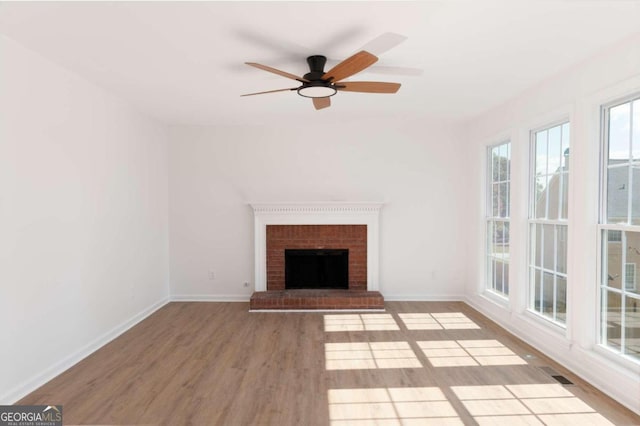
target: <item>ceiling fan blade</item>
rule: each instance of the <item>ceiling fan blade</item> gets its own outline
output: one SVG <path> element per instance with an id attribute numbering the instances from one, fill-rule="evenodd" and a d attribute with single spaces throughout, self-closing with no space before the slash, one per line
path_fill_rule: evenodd
<path id="1" fill-rule="evenodd" d="M 406 67 L 384 66 L 379 65 L 375 65 L 370 67 L 366 71 L 367 73 L 385 75 L 394 75 L 415 76 L 419 76 L 423 74 L 425 70 L 418 68 Z"/>
<path id="2" fill-rule="evenodd" d="M 424 70 L 420 68 L 406 67 L 386 66 L 374 64 L 366 69 L 366 73 L 374 74 L 387 75 L 419 76 L 424 74 Z M 327 66 L 334 66 L 340 61 L 332 59 L 327 59 Z"/>
<path id="3" fill-rule="evenodd" d="M 313 104 L 316 110 L 326 108 L 331 106 L 331 102 L 330 97 L 325 97 L 321 98 L 313 98 Z"/>
<path id="4" fill-rule="evenodd" d="M 366 44 L 360 49 L 371 53 L 377 56 L 384 53 L 405 41 L 407 37 L 399 34 L 387 32 L 377 37 Z"/>
<path id="5" fill-rule="evenodd" d="M 286 89 L 280 89 L 268 91 L 259 92 L 246 94 L 241 95 L 241 97 L 248 96 L 258 95 L 263 94 L 279 92 L 286 91 L 290 91 L 297 90 L 297 88 L 288 88 Z"/>
<path id="6" fill-rule="evenodd" d="M 396 93 L 399 89 L 401 85 L 400 83 L 382 82 L 341 82 L 336 86 L 345 86 L 343 87 L 337 87 L 338 90 L 343 91 L 359 92 L 368 93 Z"/>
<path id="7" fill-rule="evenodd" d="M 246 64 L 255 67 L 259 69 L 273 73 L 284 77 L 303 82 L 308 82 L 308 80 L 290 73 L 285 72 L 265 65 L 249 62 L 244 63 Z"/>
<path id="8" fill-rule="evenodd" d="M 370 53 L 365 51 L 361 51 L 344 60 L 327 72 L 322 77 L 323 80 L 330 80 L 333 82 L 337 82 L 361 71 L 370 66 L 378 60 L 378 58 Z"/>

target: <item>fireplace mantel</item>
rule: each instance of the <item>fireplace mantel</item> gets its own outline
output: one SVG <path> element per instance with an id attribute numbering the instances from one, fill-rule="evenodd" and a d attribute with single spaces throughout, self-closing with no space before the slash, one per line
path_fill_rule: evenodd
<path id="1" fill-rule="evenodd" d="M 384 203 L 378 202 L 352 203 L 348 202 L 309 202 L 305 203 L 249 203 L 254 210 L 255 291 L 266 291 L 267 287 L 266 260 L 266 225 L 367 225 L 367 291 L 378 291 L 379 283 L 379 213 Z"/>

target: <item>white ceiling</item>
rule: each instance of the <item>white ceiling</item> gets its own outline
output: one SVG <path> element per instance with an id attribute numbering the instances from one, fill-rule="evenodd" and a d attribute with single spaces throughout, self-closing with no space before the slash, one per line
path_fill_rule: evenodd
<path id="1" fill-rule="evenodd" d="M 362 118 L 403 117 L 457 120 L 469 118 L 514 96 L 534 84 L 582 60 L 640 30 L 640 1 L 568 1 L 477 0 L 473 1 L 390 2 L 50 2 L 34 3 L 4 2 L 0 4 L 0 32 L 125 99 L 139 109 L 169 124 L 238 125 L 269 123 L 294 124 L 307 120 L 344 121 Z M 364 71 L 350 80 L 397 81 L 403 86 L 396 95 L 337 93 L 330 109 L 315 111 L 309 100 L 288 92 L 241 98 L 240 94 L 295 86 L 297 82 L 244 65 L 245 61 L 259 62 L 299 75 L 308 72 L 305 56 L 322 53 L 330 58 L 343 59 L 386 31 L 406 35 L 408 40 L 380 56 L 379 66 L 421 68 L 422 75 L 391 75 Z"/>

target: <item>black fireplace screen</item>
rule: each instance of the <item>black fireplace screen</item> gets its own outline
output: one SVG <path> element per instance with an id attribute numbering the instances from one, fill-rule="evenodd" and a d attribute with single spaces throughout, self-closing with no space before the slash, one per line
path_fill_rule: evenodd
<path id="1" fill-rule="evenodd" d="M 285 249 L 285 289 L 348 289 L 348 249 Z"/>

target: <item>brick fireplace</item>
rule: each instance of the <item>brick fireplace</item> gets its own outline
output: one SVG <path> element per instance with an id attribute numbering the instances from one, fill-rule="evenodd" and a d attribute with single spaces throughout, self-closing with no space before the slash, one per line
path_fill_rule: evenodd
<path id="1" fill-rule="evenodd" d="M 251 299 L 251 309 L 345 309 L 379 309 L 384 307 L 384 300 L 378 291 L 378 243 L 379 213 L 383 203 L 332 203 L 251 204 L 254 211 L 255 265 L 255 292 Z M 285 289 L 285 250 L 306 250 L 311 249 L 348 251 L 348 288 L 341 290 L 306 289 L 296 290 Z"/>
<path id="2" fill-rule="evenodd" d="M 266 225 L 266 260 L 267 290 L 285 290 L 285 249 L 348 249 L 348 290 L 367 290 L 367 225 Z"/>

